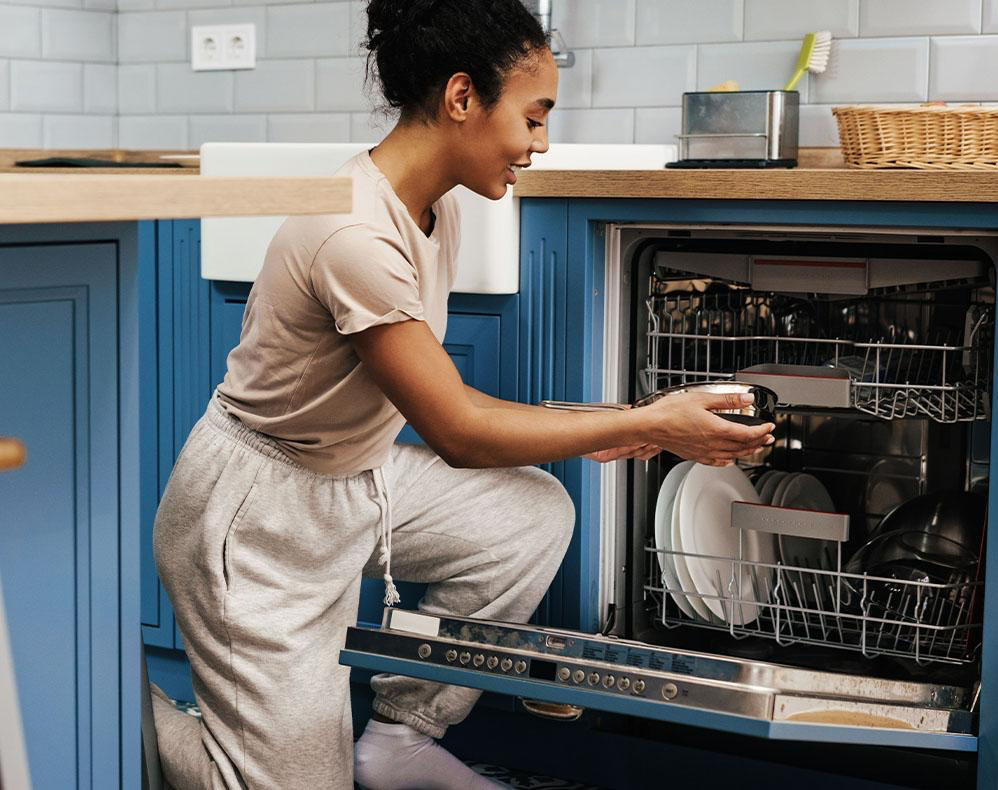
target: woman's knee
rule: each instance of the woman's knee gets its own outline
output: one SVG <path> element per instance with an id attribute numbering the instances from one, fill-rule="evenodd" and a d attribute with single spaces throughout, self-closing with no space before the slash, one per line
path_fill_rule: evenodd
<path id="1" fill-rule="evenodd" d="M 568 545 L 574 529 L 576 514 L 574 504 L 563 484 L 551 474 L 535 467 L 522 470 L 529 476 L 528 494 L 522 500 L 525 513 L 535 525 L 536 532 L 545 536 L 548 549 L 564 552 Z"/>

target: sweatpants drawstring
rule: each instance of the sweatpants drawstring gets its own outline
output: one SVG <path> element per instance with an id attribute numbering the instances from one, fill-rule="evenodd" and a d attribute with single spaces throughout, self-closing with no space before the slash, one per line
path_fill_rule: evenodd
<path id="1" fill-rule="evenodd" d="M 385 591 L 384 602 L 388 607 L 400 602 L 400 596 L 392 579 L 390 566 L 391 558 L 391 542 L 392 522 L 390 498 L 387 485 L 382 467 L 373 470 L 373 478 L 378 497 L 378 502 L 381 513 L 380 526 L 380 540 L 381 546 L 378 563 L 384 565 L 385 571 L 383 576 L 385 584 Z"/>

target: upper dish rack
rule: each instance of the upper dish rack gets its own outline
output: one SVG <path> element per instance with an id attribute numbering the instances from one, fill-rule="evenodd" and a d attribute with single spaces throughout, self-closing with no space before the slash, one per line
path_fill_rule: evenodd
<path id="1" fill-rule="evenodd" d="M 780 365 L 783 376 L 792 378 L 797 366 L 820 366 L 848 377 L 844 405 L 886 420 L 919 415 L 944 424 L 989 418 L 993 336 L 992 305 L 975 302 L 963 308 L 961 326 L 934 324 L 928 320 L 928 299 L 861 297 L 819 302 L 731 288 L 719 292 L 684 290 L 654 293 L 662 282 L 653 277 L 652 295 L 647 299 L 647 363 L 642 373 L 649 392 L 665 387 L 701 381 L 734 378 L 747 367 Z M 823 405 L 797 401 L 795 405 Z"/>

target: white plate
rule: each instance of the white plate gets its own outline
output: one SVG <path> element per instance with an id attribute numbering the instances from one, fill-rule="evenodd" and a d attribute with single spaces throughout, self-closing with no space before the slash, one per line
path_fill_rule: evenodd
<path id="1" fill-rule="evenodd" d="M 689 475 L 689 471 L 682 482 L 674 500 L 671 528 L 672 545 L 676 551 L 688 551 L 682 544 L 680 522 L 681 506 L 686 480 Z M 696 592 L 696 588 L 689 570 L 686 558 L 681 554 L 673 555 L 676 573 L 680 583 L 680 589 L 691 592 Z M 711 621 L 710 611 L 703 599 L 694 594 L 687 596 L 682 596 L 690 607 L 704 620 Z M 678 603 L 679 596 L 673 596 Z"/>
<path id="2" fill-rule="evenodd" d="M 835 541 L 784 535 L 779 535 L 780 555 L 783 563 L 790 566 L 824 570 L 835 570 L 837 551 Z M 829 493 L 821 481 L 809 474 L 794 474 L 773 504 L 783 507 L 826 512 L 835 512 L 835 506 Z"/>
<path id="3" fill-rule="evenodd" d="M 735 466 L 711 467 L 697 464 L 686 476 L 679 497 L 681 546 L 685 552 L 722 558 L 714 559 L 686 556 L 686 564 L 695 589 L 702 595 L 728 595 L 733 563 L 723 558 L 738 559 L 740 535 L 742 542 L 742 559 L 757 562 L 776 563 L 776 549 L 774 535 L 753 530 L 736 530 L 731 527 L 731 505 L 734 500 L 760 504 L 760 497 L 744 473 Z M 735 588 L 731 592 L 744 602 L 733 607 L 725 601 L 704 597 L 701 601 L 722 621 L 743 625 L 754 621 L 758 615 L 758 606 L 751 602 L 757 600 L 749 566 L 735 565 Z M 765 594 L 765 573 L 759 576 L 760 594 Z"/>
<path id="4" fill-rule="evenodd" d="M 655 510 L 654 533 L 656 549 L 667 552 L 673 550 L 671 525 L 672 525 L 674 500 L 685 476 L 694 465 L 693 461 L 685 461 L 678 464 L 671 469 L 663 482 L 658 495 Z M 683 613 L 692 618 L 694 617 L 694 610 L 690 605 L 685 595 L 678 591 L 682 589 L 681 582 L 677 574 L 674 555 L 660 552 L 657 557 L 665 586 L 670 589 L 670 594 Z"/>

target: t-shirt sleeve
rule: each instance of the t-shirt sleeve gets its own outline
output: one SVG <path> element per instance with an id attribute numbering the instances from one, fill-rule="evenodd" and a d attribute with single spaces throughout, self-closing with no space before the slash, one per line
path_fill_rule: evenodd
<path id="1" fill-rule="evenodd" d="M 424 312 L 418 286 L 417 273 L 396 242 L 375 230 L 364 226 L 352 226 L 336 232 L 320 247 L 310 269 L 310 280 L 316 296 L 329 311 L 339 332 L 346 335 L 356 333 L 375 325 L 393 323 L 411 319 L 424 320 Z"/>

